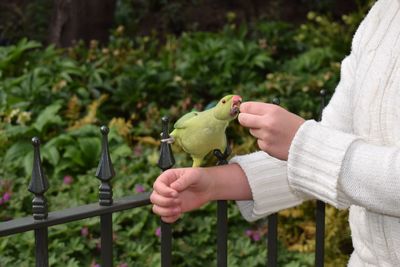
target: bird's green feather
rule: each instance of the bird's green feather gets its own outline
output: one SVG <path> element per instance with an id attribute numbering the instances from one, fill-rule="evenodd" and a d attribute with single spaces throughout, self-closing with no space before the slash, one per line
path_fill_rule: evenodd
<path id="1" fill-rule="evenodd" d="M 195 111 L 192 111 L 184 115 L 174 124 L 174 128 L 176 129 L 180 129 L 185 128 L 188 126 L 190 120 L 197 116 L 199 112 Z"/>

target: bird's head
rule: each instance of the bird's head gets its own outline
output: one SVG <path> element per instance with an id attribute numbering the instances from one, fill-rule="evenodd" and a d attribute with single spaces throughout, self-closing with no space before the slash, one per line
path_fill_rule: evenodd
<path id="1" fill-rule="evenodd" d="M 234 119 L 238 116 L 239 112 L 239 108 L 242 101 L 242 98 L 238 95 L 228 95 L 224 97 L 217 103 L 217 104 L 214 109 L 214 116 L 216 119 L 223 120 L 227 120 L 229 121 Z"/>

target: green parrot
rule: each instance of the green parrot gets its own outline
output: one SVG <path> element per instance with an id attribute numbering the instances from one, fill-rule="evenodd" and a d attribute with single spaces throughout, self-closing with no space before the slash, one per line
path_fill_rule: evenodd
<path id="1" fill-rule="evenodd" d="M 174 125 L 174 130 L 170 134 L 172 142 L 176 141 L 179 146 L 192 157 L 193 163 L 192 167 L 200 167 L 203 160 L 207 154 L 215 149 L 219 149 L 222 153 L 226 150 L 227 143 L 225 131 L 230 121 L 234 120 L 239 115 L 239 108 L 242 101 L 241 97 L 237 95 L 227 95 L 220 100 L 215 107 L 201 112 L 194 111 L 186 114 L 179 119 Z"/>

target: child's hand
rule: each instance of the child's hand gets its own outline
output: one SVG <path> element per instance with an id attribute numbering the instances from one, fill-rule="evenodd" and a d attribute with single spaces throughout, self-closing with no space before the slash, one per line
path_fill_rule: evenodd
<path id="1" fill-rule="evenodd" d="M 175 221 L 180 217 L 182 213 L 198 208 L 210 200 L 213 188 L 213 179 L 211 179 L 210 175 L 205 175 L 206 169 L 202 168 L 184 168 L 180 169 L 171 169 L 164 172 L 157 178 L 153 186 L 154 190 L 150 196 L 150 200 L 153 204 L 153 212 L 161 216 L 162 220 L 168 223 L 171 223 Z"/>
<path id="2" fill-rule="evenodd" d="M 257 102 L 246 102 L 241 104 L 240 108 L 240 112 L 238 119 L 240 124 L 245 127 L 250 128 L 250 132 L 254 137 L 258 139 L 257 141 L 259 148 L 272 156 L 282 160 L 288 160 L 288 152 L 292 141 L 299 127 L 303 124 L 305 120 L 298 116 L 276 105 Z"/>

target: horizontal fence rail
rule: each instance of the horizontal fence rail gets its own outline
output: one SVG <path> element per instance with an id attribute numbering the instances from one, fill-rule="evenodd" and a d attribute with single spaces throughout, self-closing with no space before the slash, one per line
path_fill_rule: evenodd
<path id="1" fill-rule="evenodd" d="M 32 177 L 28 190 L 34 194 L 32 205 L 33 216 L 16 219 L 0 223 L 0 237 L 12 235 L 29 231 L 35 231 L 35 249 L 36 267 L 48 267 L 48 228 L 53 226 L 94 217 L 100 217 L 101 247 L 101 267 L 113 267 L 112 217 L 113 213 L 144 206 L 151 204 L 149 199 L 151 192 L 122 197 L 114 201 L 113 196 L 111 180 L 115 175 L 109 152 L 107 135 L 109 131 L 107 127 L 102 126 L 100 130 L 102 135 L 102 150 L 99 165 L 96 172 L 96 176 L 101 182 L 99 189 L 99 202 L 52 212 L 47 212 L 47 200 L 44 195 L 49 186 L 41 164 L 40 153 L 40 140 L 36 137 L 32 139 L 34 151 Z M 217 267 L 228 267 L 227 247 L 228 231 L 227 201 L 220 199 L 217 203 Z M 324 266 L 324 241 L 325 219 L 325 204 L 317 200 L 316 217 L 316 243 L 315 266 L 320 267 Z M 268 216 L 267 267 L 278 266 L 278 242 L 277 238 L 278 228 L 278 213 Z M 170 144 L 166 141 L 169 137 L 169 131 L 168 127 L 169 121 L 167 117 L 163 117 L 160 152 L 158 166 L 163 171 L 170 169 L 175 163 Z M 172 267 L 172 251 L 173 225 L 161 221 L 161 267 Z M 230 152 L 228 147 L 224 153 L 218 150 L 214 150 L 214 155 L 217 159 L 217 165 L 227 164 L 227 158 Z M 325 91 L 321 90 L 321 114 L 325 101 Z M 274 100 L 273 104 L 279 104 L 279 100 Z"/>
<path id="2" fill-rule="evenodd" d="M 43 227 L 48 227 L 85 219 L 122 211 L 134 208 L 145 206 L 151 204 L 149 199 L 150 193 L 142 193 L 137 195 L 124 197 L 114 201 L 113 206 L 100 206 L 96 203 L 90 204 L 49 213 L 47 220 L 35 221 L 32 217 L 20 218 L 0 223 L 0 237 L 2 237 L 34 230 Z"/>

